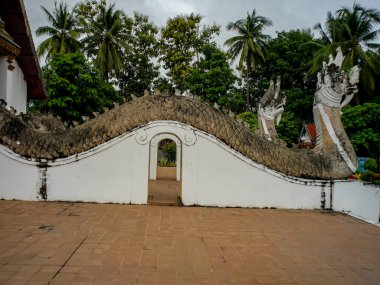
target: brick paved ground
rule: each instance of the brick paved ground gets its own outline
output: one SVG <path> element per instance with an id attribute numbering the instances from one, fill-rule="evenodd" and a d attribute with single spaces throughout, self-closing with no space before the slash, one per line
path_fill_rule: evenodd
<path id="1" fill-rule="evenodd" d="M 181 182 L 171 179 L 159 179 L 155 180 L 149 180 L 148 185 L 148 205 L 170 206 L 178 206 L 179 204 L 181 192 Z"/>
<path id="2" fill-rule="evenodd" d="M 316 211 L 202 208 L 138 206 L 6 201 L 0 201 L 0 284 L 99 284 L 310 284 L 380 284 L 380 228 L 342 214 Z"/>

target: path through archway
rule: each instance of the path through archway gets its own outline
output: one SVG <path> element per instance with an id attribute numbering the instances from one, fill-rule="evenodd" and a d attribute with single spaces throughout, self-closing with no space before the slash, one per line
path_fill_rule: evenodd
<path id="1" fill-rule="evenodd" d="M 150 146 L 150 169 L 148 185 L 148 205 L 155 205 L 178 206 L 181 204 L 181 145 L 179 139 L 173 135 L 169 134 L 159 134 L 152 139 Z"/>

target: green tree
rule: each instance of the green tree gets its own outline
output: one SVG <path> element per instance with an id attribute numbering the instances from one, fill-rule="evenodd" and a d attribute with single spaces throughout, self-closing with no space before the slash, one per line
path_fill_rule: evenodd
<path id="1" fill-rule="evenodd" d="M 78 28 L 76 19 L 73 12 L 69 8 L 66 3 L 62 2 L 58 5 L 55 1 L 54 11 L 51 13 L 43 6 L 41 6 L 51 26 L 44 26 L 37 28 L 36 33 L 37 36 L 49 36 L 38 46 L 37 52 L 40 57 L 46 56 L 49 60 L 54 54 L 61 53 L 76 52 L 82 47 L 79 39 L 82 30 Z"/>
<path id="2" fill-rule="evenodd" d="M 153 87 L 158 89 L 162 92 L 165 93 L 174 94 L 175 90 L 175 89 L 172 83 L 169 79 L 164 76 L 159 76 L 159 77 L 155 79 L 153 83 Z"/>
<path id="3" fill-rule="evenodd" d="M 267 18 L 262 16 L 256 15 L 256 10 L 254 9 L 251 14 L 248 13 L 246 18 L 233 22 L 228 23 L 227 30 L 233 30 L 239 34 L 225 41 L 225 45 L 229 46 L 228 53 L 230 54 L 232 62 L 239 56 L 239 66 L 241 67 L 245 62 L 246 72 L 246 84 L 247 108 L 250 108 L 250 82 L 254 72 L 260 62 L 265 61 L 266 48 L 265 48 L 270 36 L 263 34 L 264 28 L 271 25 L 273 23 Z"/>
<path id="4" fill-rule="evenodd" d="M 376 87 L 376 79 L 380 74 L 380 58 L 379 53 L 375 51 L 380 48 L 380 44 L 374 42 L 380 34 L 380 29 L 375 29 L 376 25 L 380 24 L 380 11 L 373 9 L 367 9 L 355 2 L 351 8 L 346 6 L 336 11 L 334 15 L 329 12 L 324 29 L 319 22 L 315 27 L 320 32 L 323 43 L 317 44 L 320 48 L 315 55 L 310 73 L 314 73 L 319 70 L 323 60 L 327 61 L 329 54 L 335 54 L 336 47 L 340 46 L 345 57 L 343 64 L 343 68 L 348 70 L 355 65 L 359 65 L 361 69 L 359 89 L 362 91 L 360 95 L 365 94 L 363 91 L 373 93 Z"/>
<path id="5" fill-rule="evenodd" d="M 185 82 L 192 69 L 192 63 L 199 60 L 199 55 L 204 45 L 209 43 L 214 35 L 219 33 L 219 27 L 215 25 L 209 26 L 204 25 L 201 29 L 200 24 L 203 16 L 193 14 L 170 18 L 167 23 L 161 30 L 160 53 L 160 61 L 164 63 L 163 67 L 168 71 L 167 76 L 175 87 L 181 90 L 185 90 Z"/>
<path id="6" fill-rule="evenodd" d="M 129 40 L 132 21 L 120 10 L 116 10 L 114 4 L 107 5 L 105 0 L 98 2 L 94 0 L 88 0 L 79 4 L 78 4 L 75 10 L 86 34 L 85 38 L 82 41 L 88 56 L 95 59 L 95 65 L 100 71 L 104 80 L 109 81 L 112 76 L 118 75 L 122 67 L 122 63 L 123 59 L 122 55 L 126 53 L 128 48 L 126 44 Z"/>
<path id="7" fill-rule="evenodd" d="M 49 113 L 60 116 L 62 120 L 71 123 L 74 121 L 82 121 L 82 116 L 93 117 L 93 112 L 102 112 L 104 107 L 111 108 L 114 102 L 121 102 L 121 97 L 115 90 L 111 84 L 104 82 L 101 78 L 99 73 L 92 69 L 86 60 L 83 54 L 77 53 L 68 53 L 66 54 L 55 54 L 45 68 L 43 74 L 47 83 L 48 99 L 46 100 L 34 101 L 32 105 L 31 111 L 37 111 Z"/>
<path id="8" fill-rule="evenodd" d="M 285 111 L 282 116 L 281 122 L 280 123 L 277 128 L 277 131 L 280 139 L 284 140 L 289 147 L 298 140 L 302 126 L 302 122 L 300 118 L 294 113 L 290 111 Z"/>
<path id="9" fill-rule="evenodd" d="M 277 32 L 277 36 L 268 42 L 267 51 L 266 64 L 260 65 L 257 70 L 254 76 L 254 92 L 256 97 L 261 98 L 269 86 L 269 81 L 277 76 L 281 76 L 281 91 L 285 94 L 287 98 L 285 110 L 293 113 L 296 117 L 302 121 L 307 121 L 311 122 L 313 119 L 312 108 L 316 84 L 316 76 L 309 78 L 304 78 L 311 66 L 310 61 L 318 47 L 312 46 L 306 46 L 306 44 L 314 40 L 313 36 L 310 30 L 292 30 L 285 32 Z"/>
<path id="10" fill-rule="evenodd" d="M 149 22 L 149 17 L 138 13 L 134 13 L 131 35 L 131 39 L 128 43 L 129 51 L 125 56 L 124 64 L 119 77 L 119 86 L 124 95 L 134 94 L 138 96 L 143 95 L 144 90 L 151 90 L 153 87 L 153 83 L 159 74 L 159 66 L 152 61 L 152 58 L 156 58 L 158 55 L 157 47 L 158 43 L 157 37 L 158 29 L 152 22 Z"/>
<path id="11" fill-rule="evenodd" d="M 212 44 L 207 44 L 202 49 L 201 59 L 195 65 L 189 75 L 184 85 L 187 90 L 188 88 L 191 92 L 200 96 L 205 100 L 212 103 L 217 103 L 223 106 L 227 106 L 229 102 L 229 97 L 234 87 L 233 86 L 236 80 L 237 79 L 229 65 L 225 53 Z"/>
<path id="12" fill-rule="evenodd" d="M 380 104 L 374 103 L 366 103 L 362 105 L 350 106 L 343 107 L 343 112 L 342 121 L 348 136 L 355 150 L 359 156 L 367 156 L 376 158 L 377 161 L 380 156 Z"/>

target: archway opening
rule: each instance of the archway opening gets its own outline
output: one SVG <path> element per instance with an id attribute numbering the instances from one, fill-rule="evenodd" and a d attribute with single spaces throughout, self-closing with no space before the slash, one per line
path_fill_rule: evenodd
<path id="1" fill-rule="evenodd" d="M 176 170 L 176 159 L 177 153 L 176 148 L 177 148 L 176 144 L 173 140 L 169 139 L 164 139 L 159 142 L 158 146 L 157 159 L 157 179 L 176 180 L 177 175 Z"/>
<path id="2" fill-rule="evenodd" d="M 172 135 L 166 134 L 161 134 L 152 139 L 150 149 L 150 167 L 148 197 L 148 205 L 154 205 L 177 206 L 181 205 L 181 145 L 179 139 Z"/>

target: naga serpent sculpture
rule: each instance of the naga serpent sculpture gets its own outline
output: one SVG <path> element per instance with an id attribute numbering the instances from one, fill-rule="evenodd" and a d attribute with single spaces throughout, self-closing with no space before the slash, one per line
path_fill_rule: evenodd
<path id="1" fill-rule="evenodd" d="M 264 95 L 259 102 L 258 107 L 258 121 L 259 129 L 258 133 L 260 134 L 268 140 L 276 143 L 280 142 L 276 129 L 276 125 L 280 124 L 282 114 L 284 111 L 284 106 L 286 102 L 286 97 L 280 92 L 281 80 L 279 76 L 276 79 L 276 83 L 274 84 L 273 80 L 270 81 L 270 85 L 267 91 Z"/>
<path id="2" fill-rule="evenodd" d="M 339 48 L 335 60 L 331 56 L 328 64 L 324 63 L 322 71 L 318 76 L 318 82 L 313 111 L 318 134 L 317 145 L 313 150 L 287 148 L 268 140 L 264 137 L 253 132 L 223 112 L 206 104 L 202 101 L 184 97 L 174 96 L 153 96 L 147 95 L 125 103 L 96 117 L 70 129 L 57 127 L 52 123 L 49 128 L 41 129 L 39 125 L 25 119 L 25 115 L 16 116 L 4 107 L 0 107 L 0 143 L 26 159 L 43 160 L 41 159 L 53 160 L 78 154 L 154 121 L 177 121 L 191 126 L 212 135 L 246 157 L 269 168 L 289 176 L 316 179 L 338 179 L 346 177 L 356 171 L 356 158 L 354 150 L 343 128 L 340 117 L 340 110 L 342 105 L 347 104 L 357 90 L 356 86 L 359 75 L 359 69 L 355 66 L 348 75 L 339 69 L 344 58 Z M 275 111 L 270 117 L 274 119 L 280 112 Z"/>

